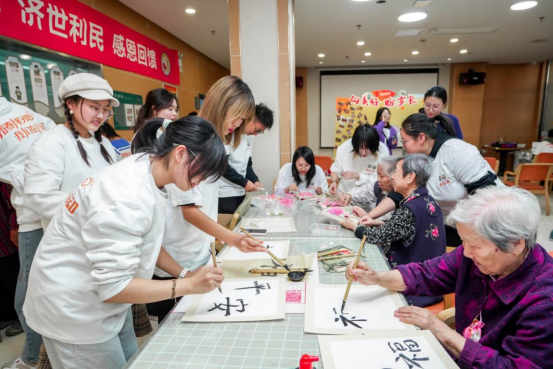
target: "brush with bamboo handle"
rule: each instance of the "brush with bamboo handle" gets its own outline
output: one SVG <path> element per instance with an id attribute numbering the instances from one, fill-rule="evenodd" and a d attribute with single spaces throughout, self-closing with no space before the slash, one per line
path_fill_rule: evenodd
<path id="1" fill-rule="evenodd" d="M 364 235 L 356 258 L 352 269 L 356 269 L 366 241 L 367 236 L 365 235 Z M 342 305 L 341 310 L 341 312 L 343 312 L 349 293 L 354 276 L 352 274 L 349 279 L 346 291 L 344 296 Z"/>
<path id="2" fill-rule="evenodd" d="M 287 270 L 290 271 L 290 269 L 287 265 L 287 264 L 283 262 L 283 261 L 274 255 L 271 251 L 267 249 L 267 253 L 278 263 Z M 242 232 L 252 239 L 258 242 L 262 242 L 261 241 L 257 239 L 248 232 L 248 231 L 241 227 L 240 229 L 241 231 Z"/>
<path id="3" fill-rule="evenodd" d="M 330 256 L 326 257 L 322 257 L 318 258 L 318 261 L 322 261 L 335 259 L 344 258 L 353 257 L 357 257 L 357 254 L 343 254 L 345 255 Z"/>
<path id="4" fill-rule="evenodd" d="M 210 244 L 210 249 L 214 266 L 216 269 L 217 267 L 216 254 L 215 247 L 215 243 L 213 240 Z M 218 290 L 222 293 L 222 291 L 221 286 L 218 286 Z"/>

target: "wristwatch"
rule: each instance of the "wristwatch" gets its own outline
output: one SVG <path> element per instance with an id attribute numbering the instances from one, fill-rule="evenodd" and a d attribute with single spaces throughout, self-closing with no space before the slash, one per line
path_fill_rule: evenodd
<path id="1" fill-rule="evenodd" d="M 181 272 L 178 277 L 178 279 L 183 279 L 185 276 L 189 271 L 189 269 L 185 268 L 181 271 Z"/>

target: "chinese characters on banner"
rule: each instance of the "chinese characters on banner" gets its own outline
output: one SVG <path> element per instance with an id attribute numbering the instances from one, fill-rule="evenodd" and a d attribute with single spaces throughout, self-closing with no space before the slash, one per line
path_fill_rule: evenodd
<path id="1" fill-rule="evenodd" d="M 117 68 L 140 74 L 174 84 L 179 84 L 178 52 L 156 42 L 77 1 L 49 0 L 7 0 L 0 13 L 0 34 L 9 37 Z"/>
<path id="2" fill-rule="evenodd" d="M 374 122 L 378 109 L 383 108 L 387 108 L 391 114 L 390 124 L 394 126 L 398 132 L 403 121 L 410 115 L 414 113 L 418 113 L 419 109 L 423 107 L 423 94 L 409 94 L 404 90 L 396 92 L 388 90 L 375 90 L 377 91 L 367 92 L 359 96 L 352 93 L 349 97 L 340 97 L 336 99 L 335 136 L 334 151 L 344 142 L 353 136 L 355 129 L 362 124 L 368 124 L 373 125 L 380 122 Z"/>

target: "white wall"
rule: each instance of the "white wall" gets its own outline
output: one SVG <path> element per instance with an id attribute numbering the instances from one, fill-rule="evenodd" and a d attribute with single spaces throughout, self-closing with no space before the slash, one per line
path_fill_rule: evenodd
<path id="1" fill-rule="evenodd" d="M 314 67 L 309 67 L 307 75 L 308 97 L 308 145 L 313 150 L 316 155 L 324 155 L 333 157 L 333 149 L 320 149 L 320 72 Z M 450 64 L 445 64 L 439 68 L 438 83 L 445 88 L 450 97 L 450 76 L 451 68 Z M 447 108 L 443 110 L 447 113 Z M 433 86 L 428 86 L 429 88 Z"/>
<path id="2" fill-rule="evenodd" d="M 249 86 L 254 96 L 256 103 L 264 102 L 274 113 L 274 124 L 271 130 L 262 135 L 257 136 L 254 140 L 252 156 L 254 170 L 267 190 L 271 191 L 273 181 L 276 177 L 280 168 L 279 112 L 278 81 L 279 76 L 278 69 L 278 36 L 277 7 L 276 0 L 240 0 L 240 33 L 242 78 Z"/>

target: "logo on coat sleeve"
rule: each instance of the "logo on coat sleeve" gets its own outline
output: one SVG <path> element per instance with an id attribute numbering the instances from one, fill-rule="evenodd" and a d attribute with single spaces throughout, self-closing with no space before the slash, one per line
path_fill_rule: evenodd
<path id="1" fill-rule="evenodd" d="M 438 178 L 440 188 L 441 187 L 447 185 L 451 183 L 452 182 L 448 179 L 447 178 L 446 174 L 441 174 Z"/>

